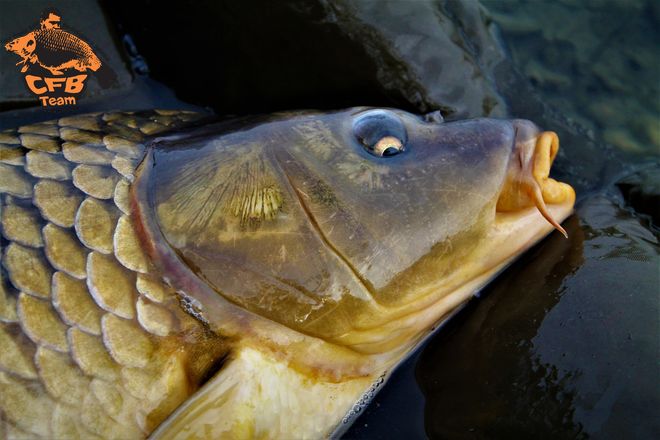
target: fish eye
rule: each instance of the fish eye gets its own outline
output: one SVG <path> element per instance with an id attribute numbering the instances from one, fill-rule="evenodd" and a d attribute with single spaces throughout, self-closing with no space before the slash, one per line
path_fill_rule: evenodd
<path id="1" fill-rule="evenodd" d="M 373 155 L 379 157 L 390 157 L 405 151 L 405 146 L 407 139 L 407 133 L 404 124 L 397 115 L 392 112 L 383 110 L 373 110 L 357 115 L 353 124 L 353 132 L 357 139 L 368 152 Z"/>

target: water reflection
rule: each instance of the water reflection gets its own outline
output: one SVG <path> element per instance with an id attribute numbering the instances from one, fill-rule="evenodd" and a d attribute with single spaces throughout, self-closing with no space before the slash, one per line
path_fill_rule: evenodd
<path id="1" fill-rule="evenodd" d="M 606 197 L 596 197 L 582 204 L 567 224 L 570 240 L 555 234 L 536 248 L 495 282 L 482 300 L 474 303 L 425 349 L 417 365 L 417 380 L 426 398 L 425 421 L 427 434 L 433 438 L 585 438 L 656 438 L 660 432 L 656 416 L 660 402 L 657 360 L 659 339 L 658 324 L 658 239 L 634 218 L 630 218 Z"/>
<path id="2" fill-rule="evenodd" d="M 565 382 L 571 380 L 570 375 L 560 374 L 555 367 L 540 360 L 534 351 L 533 340 L 545 315 L 561 298 L 561 285 L 565 278 L 574 272 L 582 262 L 582 249 L 583 237 L 577 220 L 574 216 L 566 225 L 570 239 L 566 240 L 558 234 L 554 234 L 526 258 L 506 272 L 489 290 L 481 301 L 468 308 L 463 315 L 471 315 L 469 320 L 459 319 L 440 337 L 435 339 L 421 356 L 417 369 L 418 380 L 427 399 L 426 412 L 426 428 L 430 436 L 443 438 L 480 437 L 503 437 L 544 432 L 554 436 L 576 436 L 582 432 L 581 426 L 573 421 L 573 394 L 566 391 Z M 534 301 L 521 301 L 520 296 L 532 296 Z M 544 280 L 543 289 L 538 289 L 538 280 Z M 530 265 L 528 261 L 538 261 L 542 264 Z"/>

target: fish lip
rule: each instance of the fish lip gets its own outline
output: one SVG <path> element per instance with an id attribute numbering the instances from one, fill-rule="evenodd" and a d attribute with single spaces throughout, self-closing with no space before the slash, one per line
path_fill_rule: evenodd
<path id="1" fill-rule="evenodd" d="M 549 131 L 543 131 L 535 124 L 527 120 L 513 120 L 512 124 L 514 129 L 513 144 L 505 178 L 498 197 L 496 207 L 497 212 L 508 212 L 523 209 L 535 205 L 540 214 L 552 225 L 566 237 L 566 232 L 553 217 L 547 207 L 550 204 L 561 204 L 566 200 L 575 203 L 575 192 L 571 186 L 565 183 L 556 181 L 550 177 L 551 168 L 559 149 L 559 139 L 556 133 Z"/>
<path id="2" fill-rule="evenodd" d="M 453 311 L 462 306 L 518 258 L 553 231 L 553 227 L 540 216 L 533 206 L 519 211 L 502 213 L 496 213 L 493 223 L 481 240 L 482 245 L 469 257 L 475 267 L 463 275 L 457 273 L 454 278 L 439 281 L 438 285 L 428 286 L 421 291 L 416 305 L 404 314 L 388 321 L 378 328 L 384 336 L 377 341 L 356 339 L 346 346 L 356 351 L 376 355 L 391 354 L 390 361 L 395 364 L 416 346 L 424 341 L 434 328 L 444 323 L 447 318 L 451 317 Z M 549 205 L 549 210 L 559 221 L 563 221 L 573 213 L 573 201 L 568 200 L 562 203 Z M 396 335 L 403 328 L 405 336 L 399 344 L 391 344 L 388 335 Z M 381 345 L 390 348 L 380 350 Z"/>

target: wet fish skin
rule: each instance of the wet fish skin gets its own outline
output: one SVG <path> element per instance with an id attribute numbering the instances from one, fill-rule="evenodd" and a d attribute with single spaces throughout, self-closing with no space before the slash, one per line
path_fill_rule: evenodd
<path id="1" fill-rule="evenodd" d="M 366 401 L 364 397 L 440 319 L 447 316 L 513 259 L 552 230 L 534 206 L 559 222 L 570 214 L 575 197 L 571 188 L 547 178 L 559 140 L 528 121 L 482 119 L 449 123 L 396 110 L 361 107 L 334 112 L 297 112 L 205 123 L 181 130 L 195 115 L 179 112 L 107 113 L 60 119 L 0 133 L 0 224 L 2 228 L 2 295 L 0 299 L 0 336 L 9 348 L 0 354 L 0 412 L 7 437 L 120 438 L 234 438 L 239 437 L 316 438 L 325 436 Z M 495 208 L 503 195 L 508 195 L 505 213 Z M 391 158 L 389 147 L 405 153 Z"/>
<path id="2" fill-rule="evenodd" d="M 358 107 L 332 112 L 299 112 L 212 123 L 173 136 L 163 136 L 153 143 L 141 165 L 133 190 L 136 220 L 154 261 L 189 301 L 192 310 L 215 331 L 236 338 L 228 363 L 200 391 L 175 411 L 153 434 L 153 439 L 206 438 L 318 438 L 328 436 L 347 414 L 356 413 L 368 398 L 370 386 L 383 377 L 440 321 L 446 318 L 508 264 L 556 227 L 571 213 L 575 197 L 572 187 L 549 178 L 550 167 L 560 144 L 555 133 L 543 131 L 530 121 L 483 119 L 447 122 L 394 109 Z M 313 396 L 313 411 L 303 396 Z M 383 154 L 391 147 L 399 152 Z"/>
<path id="3" fill-rule="evenodd" d="M 239 129 L 222 122 L 161 139 L 154 144 L 140 174 L 135 192 L 149 242 L 160 248 L 150 255 L 171 275 L 173 283 L 204 305 L 209 323 L 218 317 L 218 330 L 228 331 L 228 322 L 239 320 L 236 331 L 244 338 L 243 323 L 250 320 L 252 331 L 259 325 L 255 314 L 295 331 L 366 355 L 387 352 L 414 338 L 423 325 L 404 321 L 429 305 L 493 267 L 475 268 L 468 263 L 479 261 L 490 240 L 485 238 L 497 223 L 496 204 L 505 185 L 510 199 L 521 203 L 504 206 L 513 213 L 535 205 L 521 195 L 537 184 L 530 172 L 538 138 L 544 146 L 557 136 L 540 135 L 540 129 L 529 121 L 515 120 L 477 119 L 444 123 L 397 110 L 359 107 L 333 112 L 314 112 L 271 115 L 259 121 L 242 121 Z M 406 144 L 404 153 L 390 157 L 374 157 L 355 136 L 359 130 L 374 142 L 387 135 L 400 137 Z M 508 182 L 520 182 L 520 173 L 526 173 L 523 189 Z M 547 169 L 552 159 L 549 154 L 538 169 Z M 200 280 L 197 294 L 190 286 Z M 214 301 L 219 307 L 211 312 Z"/>
<path id="4" fill-rule="evenodd" d="M 191 112 L 157 111 L 98 113 L 33 124 L 0 133 L 0 213 L 2 266 L 0 277 L 0 438 L 143 438 L 196 389 L 227 350 L 225 342 L 183 311 L 173 290 L 163 283 L 142 251 L 135 234 L 128 198 L 134 171 L 143 155 L 145 138 L 181 126 L 202 116 Z"/>

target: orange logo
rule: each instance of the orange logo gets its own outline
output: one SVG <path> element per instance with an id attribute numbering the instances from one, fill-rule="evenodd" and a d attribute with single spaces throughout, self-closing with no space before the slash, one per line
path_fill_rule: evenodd
<path id="1" fill-rule="evenodd" d="M 16 65 L 22 65 L 20 72 L 24 73 L 33 68 L 41 68 L 51 73 L 53 77 L 25 74 L 26 87 L 38 96 L 43 106 L 76 105 L 76 96 L 83 91 L 85 81 L 89 75 L 84 73 L 67 76 L 64 72 L 72 70 L 79 72 L 96 71 L 103 65 L 88 43 L 71 33 L 61 29 L 60 24 L 61 17 L 53 13 L 49 13 L 48 17 L 40 21 L 40 28 L 34 30 L 5 44 L 5 49 L 19 56 L 21 60 Z"/>

